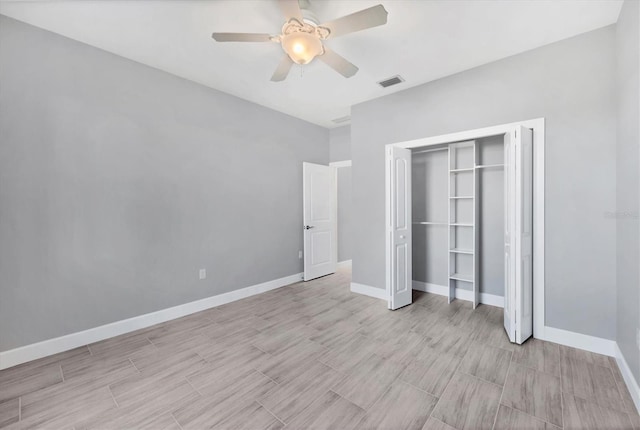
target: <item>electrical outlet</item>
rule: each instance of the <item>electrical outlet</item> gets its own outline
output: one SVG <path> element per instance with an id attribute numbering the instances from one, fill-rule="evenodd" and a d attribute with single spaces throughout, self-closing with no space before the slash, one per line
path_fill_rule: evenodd
<path id="1" fill-rule="evenodd" d="M 298 255 L 299 259 L 302 259 L 303 257 L 303 251 L 301 250 L 299 250 L 299 254 Z"/>
<path id="2" fill-rule="evenodd" d="M 199 279 L 201 280 L 206 279 L 206 269 L 200 269 L 199 272 Z"/>

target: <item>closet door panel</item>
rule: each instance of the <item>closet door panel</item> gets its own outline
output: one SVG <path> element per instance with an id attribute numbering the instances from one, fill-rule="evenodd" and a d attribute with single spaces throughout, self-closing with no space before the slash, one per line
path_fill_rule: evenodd
<path id="1" fill-rule="evenodd" d="M 533 287 L 532 264 L 533 241 L 532 228 L 533 206 L 533 155 L 532 130 L 520 126 L 516 132 L 516 165 L 518 194 L 518 203 L 516 207 L 517 246 L 516 257 L 516 282 L 518 286 L 516 291 L 517 309 L 517 331 L 516 342 L 520 344 L 533 335 Z"/>
<path id="2" fill-rule="evenodd" d="M 389 294 L 389 309 L 397 309 L 412 303 L 412 215 L 411 172 L 411 152 L 407 149 L 392 146 L 387 149 L 387 230 L 387 281 L 386 289 Z"/>
<path id="3" fill-rule="evenodd" d="M 533 334 L 533 317 L 532 238 L 533 166 L 532 130 L 522 127 L 517 127 L 514 131 L 505 135 L 505 301 L 504 318 L 505 328 L 511 342 L 521 344 Z"/>
<path id="4" fill-rule="evenodd" d="M 513 257 L 513 251 L 515 247 L 513 234 L 515 219 L 513 211 L 515 206 L 515 182 L 516 178 L 515 173 L 515 133 L 505 133 L 504 151 L 505 217 L 504 250 L 505 283 L 504 300 L 504 326 L 510 341 L 514 342 L 516 337 L 515 304 L 515 291 L 516 287 L 515 278 L 515 263 Z"/>

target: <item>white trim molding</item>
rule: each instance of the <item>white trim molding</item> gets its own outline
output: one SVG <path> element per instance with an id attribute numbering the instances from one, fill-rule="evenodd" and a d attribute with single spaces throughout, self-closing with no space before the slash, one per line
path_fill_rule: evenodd
<path id="1" fill-rule="evenodd" d="M 351 292 L 365 295 L 386 301 L 388 299 L 386 295 L 386 290 L 381 288 L 377 288 L 372 286 L 351 282 L 350 287 Z"/>
<path id="2" fill-rule="evenodd" d="M 640 414 L 640 387 L 634 377 L 629 366 L 624 357 L 617 343 L 616 344 L 616 361 L 621 373 L 627 388 L 634 402 L 636 409 Z"/>
<path id="3" fill-rule="evenodd" d="M 435 294 L 448 297 L 449 293 L 449 288 L 441 285 L 413 280 L 412 282 L 412 286 L 414 290 Z M 480 293 L 480 303 L 497 307 L 504 308 L 504 297 L 486 293 Z M 461 300 L 473 302 L 474 299 L 472 291 L 459 288 L 455 288 L 455 298 Z"/>
<path id="4" fill-rule="evenodd" d="M 331 162 L 330 161 L 329 166 L 338 168 L 345 167 L 351 167 L 352 165 L 352 160 L 344 160 L 342 161 Z"/>
<path id="5" fill-rule="evenodd" d="M 0 352 L 0 370 L 30 361 L 62 352 L 147 327 L 225 304 L 301 281 L 303 273 L 299 273 L 285 277 L 240 289 L 139 316 L 119 321 L 82 331 L 24 346 L 6 351 Z"/>
<path id="6" fill-rule="evenodd" d="M 351 267 L 352 265 L 352 260 L 350 259 L 348 260 L 344 260 L 337 263 L 337 267 L 339 268 L 346 267 Z"/>
<path id="7" fill-rule="evenodd" d="M 612 357 L 616 357 L 616 350 L 617 346 L 616 341 L 565 330 L 548 326 L 544 326 L 543 332 L 543 336 L 533 335 L 538 339 L 556 343 L 566 346 L 572 347 Z"/>

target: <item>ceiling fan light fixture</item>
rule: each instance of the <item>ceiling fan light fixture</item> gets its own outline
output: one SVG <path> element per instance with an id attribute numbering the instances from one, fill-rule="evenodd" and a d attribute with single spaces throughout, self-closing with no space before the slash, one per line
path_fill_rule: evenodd
<path id="1" fill-rule="evenodd" d="M 262 33 L 222 33 L 214 32 L 211 37 L 219 42 L 272 42 L 280 44 L 285 53 L 272 76 L 270 81 L 279 82 L 285 80 L 293 64 L 305 65 L 313 61 L 317 57 L 322 62 L 346 78 L 353 77 L 357 73 L 358 68 L 340 55 L 323 45 L 324 40 L 386 24 L 388 13 L 382 5 L 378 5 L 320 24 L 317 18 L 310 9 L 308 0 L 277 0 L 282 13 L 287 20 L 283 25 L 281 34 L 277 35 Z"/>
<path id="2" fill-rule="evenodd" d="M 281 41 L 282 47 L 293 62 L 303 65 L 312 61 L 315 57 L 324 53 L 322 42 L 320 40 L 315 34 L 300 31 L 284 35 Z"/>

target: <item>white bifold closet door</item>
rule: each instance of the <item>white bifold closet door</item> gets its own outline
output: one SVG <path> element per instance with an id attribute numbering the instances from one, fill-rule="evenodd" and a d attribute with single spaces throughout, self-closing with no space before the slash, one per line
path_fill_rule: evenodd
<path id="1" fill-rule="evenodd" d="M 511 342 L 521 344 L 533 334 L 533 275 L 532 268 L 533 238 L 532 234 L 533 200 L 533 153 L 532 130 L 519 126 L 509 133 L 505 134 L 505 146 L 504 151 L 505 163 L 505 269 L 504 326 Z"/>
<path id="2" fill-rule="evenodd" d="M 390 294 L 389 301 L 389 308 L 394 310 L 412 303 L 412 221 L 411 216 L 412 212 L 411 191 L 411 150 L 392 146 L 387 148 L 386 160 L 387 164 L 386 175 L 386 187 L 388 207 L 386 216 L 387 234 L 386 258 L 387 268 L 387 290 Z"/>

